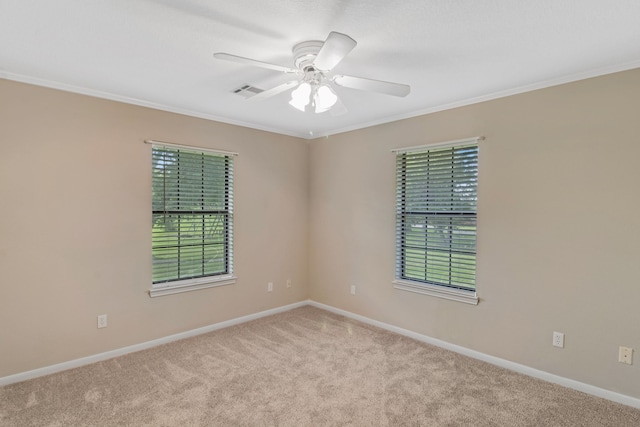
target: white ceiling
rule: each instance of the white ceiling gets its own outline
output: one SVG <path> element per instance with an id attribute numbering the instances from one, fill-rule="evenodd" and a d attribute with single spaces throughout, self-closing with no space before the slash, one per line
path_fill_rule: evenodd
<path id="1" fill-rule="evenodd" d="M 201 0 L 0 0 L 0 77 L 82 93 L 305 138 L 324 136 L 483 100 L 640 66 L 640 0 Z M 349 112 L 341 116 L 299 112 L 288 105 L 289 91 L 263 101 L 250 102 L 230 91 L 246 83 L 265 89 L 291 79 L 279 72 L 213 59 L 213 52 L 225 52 L 292 67 L 291 47 L 304 40 L 324 40 L 331 30 L 349 34 L 359 45 L 333 70 L 337 73 L 410 84 L 412 93 L 404 99 L 339 87 L 336 91 Z"/>

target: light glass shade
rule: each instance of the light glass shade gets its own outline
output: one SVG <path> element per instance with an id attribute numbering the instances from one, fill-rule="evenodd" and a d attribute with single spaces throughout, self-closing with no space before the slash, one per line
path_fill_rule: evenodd
<path id="1" fill-rule="evenodd" d="M 295 108 L 303 112 L 305 111 L 306 106 L 310 103 L 311 87 L 310 83 L 303 82 L 292 92 L 292 96 L 289 104 Z"/>
<path id="2" fill-rule="evenodd" d="M 329 86 L 325 85 L 319 86 L 316 84 L 311 84 L 303 81 L 291 94 L 291 99 L 288 103 L 295 108 L 303 112 L 311 105 L 316 113 L 322 113 L 332 108 L 337 101 L 337 96 Z"/>
<path id="3" fill-rule="evenodd" d="M 320 86 L 317 90 L 314 97 L 315 111 L 317 113 L 321 113 L 327 111 L 333 107 L 337 101 L 337 96 L 329 86 Z"/>

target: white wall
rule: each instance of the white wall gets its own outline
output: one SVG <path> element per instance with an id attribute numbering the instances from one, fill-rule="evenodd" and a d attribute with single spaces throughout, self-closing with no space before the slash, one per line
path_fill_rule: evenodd
<path id="1" fill-rule="evenodd" d="M 299 139 L 68 93 L 0 80 L 0 276 L 0 377 L 115 349 L 307 299 L 307 268 L 308 146 Z M 147 292 L 151 284 L 151 148 L 144 140 L 153 139 L 238 152 L 235 162 L 235 271 L 239 281 L 233 285 L 150 299 Z M 108 328 L 97 330 L 96 315 L 108 314 Z M 266 293 L 268 281 L 274 282 L 274 292 Z M 287 290 L 285 282 L 292 278 L 293 286 Z"/>
<path id="2" fill-rule="evenodd" d="M 319 302 L 544 371 L 635 397 L 640 399 L 640 359 L 632 367 L 616 362 L 619 344 L 640 350 L 640 226 L 638 112 L 640 108 L 640 70 L 633 70 L 307 142 L 303 140 L 174 114 L 0 80 L 0 322 L 0 377 L 68 361 L 311 298 Z M 481 135 L 488 138 L 481 143 L 477 282 L 480 304 L 472 306 L 394 289 L 395 161 L 390 149 Z M 235 269 L 239 279 L 235 285 L 151 299 L 146 293 L 151 283 L 150 238 L 150 147 L 141 141 L 149 138 L 239 152 L 235 169 Z M 566 333 L 565 349 L 551 347 L 551 335 L 554 330 Z M 96 330 L 96 315 L 109 314 L 109 327 Z M 268 281 L 276 283 L 274 293 L 265 292 Z M 350 284 L 358 285 L 358 295 L 349 295 Z M 287 278 L 294 280 L 291 290 L 284 287 Z"/>
<path id="3" fill-rule="evenodd" d="M 640 166 L 639 112 L 640 108 L 640 70 L 633 70 L 347 133 L 311 143 L 310 214 L 310 291 L 313 300 L 547 372 L 640 398 L 640 357 L 632 367 L 617 362 L 618 345 L 640 349 L 640 219 Z M 395 159 L 391 149 L 474 136 L 487 137 L 480 145 L 477 268 L 477 285 L 480 305 L 474 306 L 393 289 L 395 244 Z M 551 347 L 552 331 L 565 332 L 565 349 Z M 352 283 L 359 291 L 354 297 L 349 292 Z"/>

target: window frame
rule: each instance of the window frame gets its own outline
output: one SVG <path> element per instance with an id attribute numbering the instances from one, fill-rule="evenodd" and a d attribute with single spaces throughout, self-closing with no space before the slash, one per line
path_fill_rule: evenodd
<path id="1" fill-rule="evenodd" d="M 237 279 L 233 271 L 233 168 L 234 158 L 238 154 L 233 152 L 204 148 L 153 140 L 146 140 L 145 143 L 150 144 L 152 153 L 157 149 L 177 150 L 181 152 L 189 152 L 198 155 L 210 155 L 221 156 L 225 158 L 224 197 L 225 213 L 223 242 L 224 246 L 224 272 L 183 279 L 177 278 L 153 282 L 149 291 L 150 297 L 155 297 L 226 285 L 235 283 Z M 152 215 L 158 213 L 152 208 Z M 206 211 L 202 215 L 212 214 Z M 205 244 L 203 243 L 203 252 Z M 151 241 L 153 242 L 153 235 Z"/>
<path id="2" fill-rule="evenodd" d="M 405 220 L 407 213 L 403 199 L 406 195 L 406 182 L 400 178 L 406 176 L 406 170 L 400 170 L 400 156 L 413 153 L 420 153 L 447 148 L 457 148 L 467 146 L 477 146 L 478 151 L 476 161 L 479 160 L 480 142 L 484 137 L 474 137 L 470 138 L 396 149 L 392 150 L 396 155 L 396 261 L 395 278 L 393 282 L 394 288 L 401 290 L 422 294 L 475 305 L 478 304 L 477 287 L 471 289 L 448 284 L 439 283 L 420 280 L 413 280 L 405 274 L 406 265 L 405 254 L 406 225 Z M 477 201 L 474 213 L 470 214 L 462 214 L 461 217 L 467 216 L 472 217 L 476 222 L 474 236 L 475 242 L 474 257 L 477 267 Z M 451 264 L 448 270 L 450 275 L 452 270 Z M 477 185 L 476 183 L 475 194 L 477 200 Z M 474 277 L 477 271 L 474 266 Z M 449 254 L 453 253 L 450 249 Z"/>

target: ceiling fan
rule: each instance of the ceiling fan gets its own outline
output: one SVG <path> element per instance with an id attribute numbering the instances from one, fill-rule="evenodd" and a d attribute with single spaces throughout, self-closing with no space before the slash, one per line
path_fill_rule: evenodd
<path id="1" fill-rule="evenodd" d="M 339 106 L 346 112 L 332 87 L 332 83 L 344 87 L 381 93 L 400 97 L 404 97 L 410 93 L 410 86 L 402 84 L 359 77 L 343 75 L 331 75 L 331 70 L 356 46 L 357 42 L 347 35 L 337 32 L 330 32 L 328 36 L 324 42 L 315 40 L 302 42 L 295 45 L 292 50 L 295 69 L 226 53 L 214 53 L 214 58 L 273 70 L 296 75 L 295 79 L 258 93 L 250 98 L 254 100 L 265 99 L 296 87 L 292 92 L 289 104 L 301 111 L 312 111 L 320 113 L 330 110 L 335 106 Z"/>

